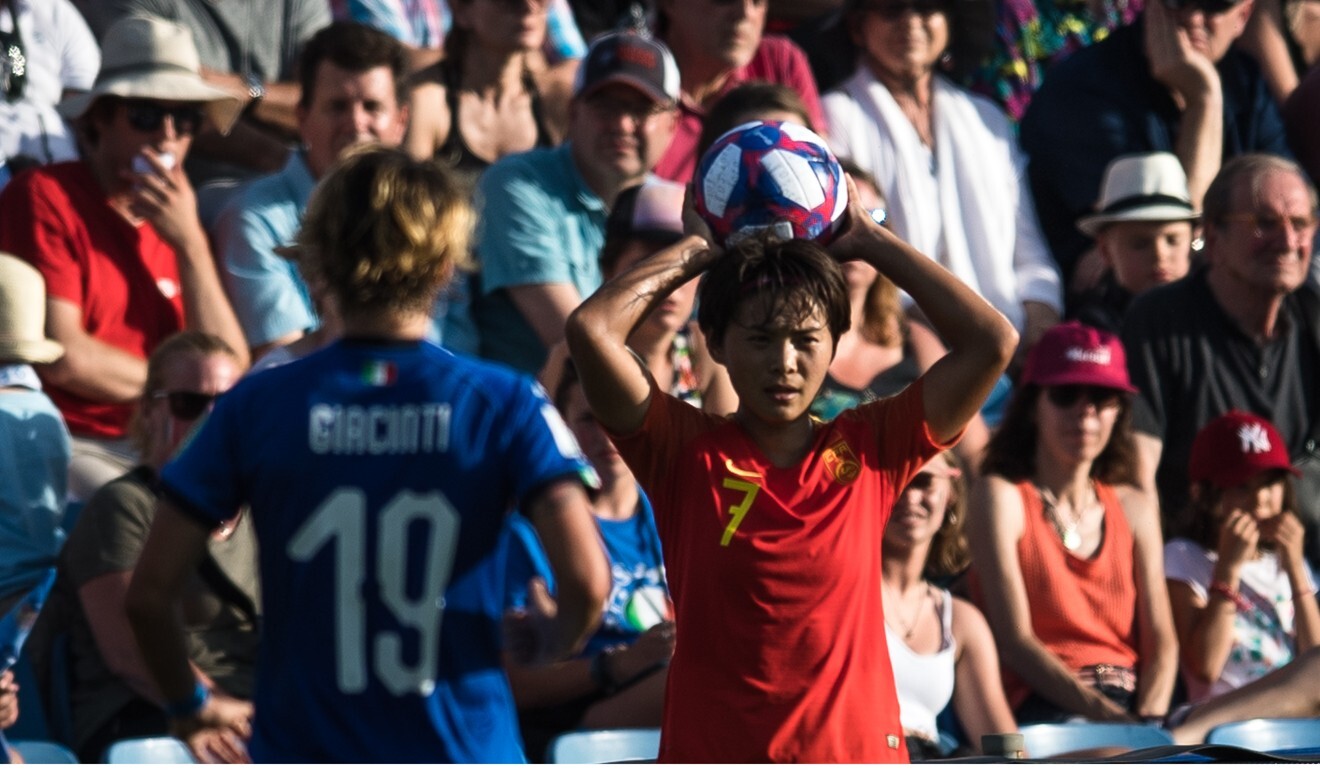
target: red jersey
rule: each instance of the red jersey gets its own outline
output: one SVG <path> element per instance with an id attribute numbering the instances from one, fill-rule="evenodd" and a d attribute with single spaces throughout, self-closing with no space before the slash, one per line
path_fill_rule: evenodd
<path id="1" fill-rule="evenodd" d="M 825 119 L 817 87 L 806 56 L 801 49 L 787 38 L 768 34 L 762 40 L 750 63 L 731 72 L 717 95 L 708 99 L 704 104 L 711 105 L 721 96 L 745 81 L 764 81 L 787 86 L 801 98 L 818 134 L 825 135 Z M 685 184 L 692 180 L 698 159 L 696 155 L 706 111 L 704 107 L 694 103 L 684 94 L 678 101 L 678 122 L 674 136 L 654 170 L 658 176 Z"/>
<path id="2" fill-rule="evenodd" d="M 896 494 L 940 447 L 928 435 L 919 381 L 896 396 L 849 410 L 818 428 L 813 448 L 796 467 L 775 468 L 737 424 L 654 391 L 642 429 L 614 442 L 653 502 L 679 629 L 664 708 L 659 762 L 905 762 L 907 758 L 886 642 L 882 603 L 880 560 L 882 535 Z"/>
<path id="3" fill-rule="evenodd" d="M 146 221 L 135 227 L 112 208 L 85 162 L 70 162 L 43 167 L 16 177 L 0 195 L 0 250 L 9 251 L 32 264 L 43 275 L 48 296 L 70 301 L 81 308 L 83 329 L 97 340 L 145 359 L 160 341 L 183 327 L 184 315 L 176 254 Z M 46 389 L 74 435 L 117 439 L 125 434 L 133 403 L 97 403 L 46 383 Z"/>

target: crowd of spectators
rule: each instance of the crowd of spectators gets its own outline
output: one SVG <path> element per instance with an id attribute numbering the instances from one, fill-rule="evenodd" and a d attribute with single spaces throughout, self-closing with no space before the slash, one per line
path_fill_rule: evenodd
<path id="1" fill-rule="evenodd" d="M 505 662 L 534 760 L 556 730 L 657 723 L 676 636 L 651 504 L 584 399 L 564 340 L 568 316 L 599 287 L 691 230 L 682 207 L 701 152 L 722 131 L 750 119 L 792 120 L 817 130 L 846 164 L 870 216 L 981 295 L 1015 327 L 1022 343 L 999 392 L 1010 393 L 1002 422 L 974 417 L 957 447 L 929 462 L 900 499 L 881 551 L 890 654 L 912 661 L 898 694 L 913 756 L 939 753 L 934 715 L 951 706 L 972 749 L 980 736 L 1036 721 L 1159 719 L 1190 741 L 1218 720 L 1320 712 L 1276 671 L 1320 669 L 1315 571 L 1320 564 L 1320 270 L 1313 262 L 1320 166 L 1320 37 L 1315 0 L 830 0 L 812 20 L 778 15 L 767 0 L 0 0 L 0 474 L 11 481 L 0 498 L 0 610 L 54 566 L 59 576 L 43 643 L 63 634 L 72 642 L 74 746 L 90 762 L 118 737 L 163 732 L 168 725 L 123 616 L 124 595 L 151 519 L 153 476 L 213 401 L 253 364 L 265 369 L 309 353 L 342 333 L 336 302 L 300 257 L 296 233 L 318 180 L 362 145 L 392 146 L 450 169 L 476 214 L 471 245 L 431 313 L 431 338 L 446 347 L 539 377 L 606 483 L 594 511 L 616 574 L 605 625 L 579 659 L 548 668 Z M 844 265 L 851 317 L 811 412 L 821 420 L 903 391 L 953 347 L 909 296 L 864 261 Z M 248 699 L 260 605 L 249 529 L 242 515 L 217 533 L 188 611 L 194 666 L 220 691 Z M 729 378 L 696 325 L 695 280 L 652 308 L 627 341 L 659 389 L 720 417 L 738 406 Z M 506 535 L 513 585 L 549 575 L 533 529 L 515 517 Z M 0 727 L 11 722 L 12 690 L 0 680 Z"/>

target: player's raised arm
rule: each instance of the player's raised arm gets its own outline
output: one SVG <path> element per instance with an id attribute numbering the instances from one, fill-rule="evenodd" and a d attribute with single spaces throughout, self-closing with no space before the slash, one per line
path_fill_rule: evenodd
<path id="1" fill-rule="evenodd" d="M 566 334 L 569 350 L 581 376 L 582 386 L 596 418 L 605 428 L 616 434 L 628 434 L 641 426 L 647 410 L 651 393 L 651 381 L 640 362 L 627 348 L 626 341 L 633 330 L 659 301 L 703 271 L 720 253 L 709 249 L 704 238 L 691 235 L 639 263 L 605 284 L 577 308 L 567 321 Z"/>
<path id="2" fill-rule="evenodd" d="M 850 201 L 846 228 L 828 249 L 839 261 L 863 260 L 890 278 L 900 289 L 907 292 L 929 319 L 950 350 L 924 376 L 923 394 L 926 419 L 935 440 L 946 441 L 955 437 L 980 408 L 999 376 L 1003 373 L 1017 346 L 1018 335 L 1010 323 L 979 295 L 956 278 L 952 273 L 873 221 L 859 203 L 855 188 L 849 179 Z"/>

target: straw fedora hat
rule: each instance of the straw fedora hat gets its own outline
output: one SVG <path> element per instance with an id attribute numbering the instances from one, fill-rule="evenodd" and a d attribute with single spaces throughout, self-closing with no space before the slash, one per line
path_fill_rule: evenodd
<path id="1" fill-rule="evenodd" d="M 63 345 L 46 338 L 44 333 L 46 292 L 44 281 L 40 273 L 28 263 L 10 254 L 0 252 L 0 361 L 43 364 L 53 362 L 64 355 Z"/>
<path id="2" fill-rule="evenodd" d="M 1099 230 L 1111 223 L 1127 221 L 1194 221 L 1200 218 L 1200 213 L 1195 210 L 1191 202 L 1185 173 L 1177 157 L 1167 151 L 1119 156 L 1106 167 L 1096 213 L 1079 218 L 1077 226 L 1086 235 L 1094 237 Z"/>
<path id="3" fill-rule="evenodd" d="M 73 120 L 82 117 L 95 101 L 104 96 L 186 102 L 201 102 L 209 119 L 220 132 L 227 133 L 240 113 L 242 105 L 239 98 L 227 91 L 208 85 L 200 75 L 200 59 L 190 31 L 180 24 L 150 16 L 131 16 L 118 20 L 107 29 L 101 47 L 103 54 L 101 68 L 91 90 L 59 102 L 57 110 L 65 119 Z"/>

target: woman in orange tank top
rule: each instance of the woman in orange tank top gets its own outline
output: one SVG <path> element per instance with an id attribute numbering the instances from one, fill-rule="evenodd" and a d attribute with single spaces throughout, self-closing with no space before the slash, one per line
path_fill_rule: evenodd
<path id="1" fill-rule="evenodd" d="M 1131 387 L 1121 342 L 1110 334 L 1072 321 L 1052 328 L 1029 353 L 1021 384 L 1000 428 L 989 444 L 982 478 L 973 493 L 967 533 L 973 556 L 972 593 L 987 617 L 1000 650 L 1007 693 L 1019 723 L 1059 721 L 1075 715 L 1100 722 L 1162 718 L 1167 713 L 1176 676 L 1177 650 L 1170 606 L 1163 578 L 1162 543 L 1157 508 L 1136 488 L 1135 451 L 1129 417 Z"/>

